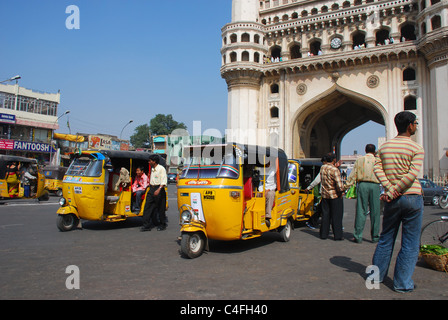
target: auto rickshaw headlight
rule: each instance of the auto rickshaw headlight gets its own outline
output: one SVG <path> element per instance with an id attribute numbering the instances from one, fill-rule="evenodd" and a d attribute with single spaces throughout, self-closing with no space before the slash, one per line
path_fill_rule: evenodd
<path id="1" fill-rule="evenodd" d="M 60 206 L 64 206 L 66 203 L 66 199 L 63 197 L 62 196 L 59 200 L 59 202 Z"/>
<path id="2" fill-rule="evenodd" d="M 182 212 L 181 217 L 182 223 L 190 222 L 191 220 L 191 215 L 190 211 L 186 210 Z"/>

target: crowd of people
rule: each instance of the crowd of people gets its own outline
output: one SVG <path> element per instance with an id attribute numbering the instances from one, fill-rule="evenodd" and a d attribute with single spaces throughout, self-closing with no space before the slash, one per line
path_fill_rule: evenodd
<path id="1" fill-rule="evenodd" d="M 418 123 L 414 113 L 404 111 L 397 114 L 394 120 L 398 133 L 396 137 L 384 143 L 377 152 L 374 144 L 366 144 L 366 155 L 357 159 L 353 169 L 344 184 L 342 180 L 336 155 L 331 153 L 321 158 L 323 163 L 320 172 L 306 190 L 311 190 L 320 183 L 321 201 L 316 212 L 308 223 L 309 227 L 314 228 L 318 226 L 317 222 L 320 215 L 321 221 L 319 234 L 321 239 L 327 239 L 331 227 L 335 241 L 343 240 L 343 195 L 351 187 L 356 185 L 357 191 L 357 199 L 354 232 L 352 241 L 358 244 L 362 243 L 367 215 L 370 215 L 371 225 L 370 231 L 371 241 L 378 244 L 372 259 L 372 264 L 378 267 L 380 274 L 380 282 L 382 282 L 388 271 L 396 238 L 401 224 L 402 231 L 401 249 L 396 260 L 393 282 L 395 291 L 400 292 L 409 292 L 414 290 L 415 286 L 412 277 L 419 254 L 419 241 L 423 211 L 423 202 L 422 189 L 417 178 L 423 164 L 424 154 L 423 147 L 412 140 L 411 136 L 415 134 Z M 384 203 L 382 230 L 380 234 L 380 222 L 381 218 L 380 201 Z"/>

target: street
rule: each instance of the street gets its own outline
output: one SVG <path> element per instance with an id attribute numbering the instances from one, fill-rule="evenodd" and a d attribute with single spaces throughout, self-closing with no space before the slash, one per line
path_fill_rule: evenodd
<path id="1" fill-rule="evenodd" d="M 210 251 L 193 260 L 182 258 L 180 252 L 178 215 L 176 203 L 176 185 L 169 185 L 168 229 L 163 231 L 140 232 L 141 218 L 134 218 L 122 223 L 92 222 L 84 221 L 82 230 L 60 232 L 56 226 L 57 197 L 51 196 L 49 202 L 15 201 L 0 205 L 0 299 L 109 299 L 132 300 L 148 299 L 173 300 L 289 300 L 324 299 L 364 299 L 381 300 L 404 299 L 448 299 L 448 274 L 432 270 L 422 261 L 418 262 L 414 275 L 414 280 L 418 287 L 413 293 L 400 294 L 393 291 L 391 278 L 386 279 L 378 289 L 368 289 L 366 285 L 366 268 L 370 265 L 375 246 L 370 240 L 370 219 L 367 220 L 363 243 L 359 244 L 348 241 L 352 236 L 355 207 L 355 200 L 344 200 L 344 241 L 322 240 L 317 237 L 319 232 L 300 225 L 293 230 L 290 242 L 280 242 L 278 233 L 268 233 L 259 238 L 245 241 L 226 242 L 210 241 Z M 435 219 L 448 213 L 437 207 L 425 206 L 424 223 Z M 79 288 L 70 288 L 73 270 L 79 270 Z M 395 248 L 394 261 L 400 246 L 398 239 Z M 389 271 L 389 278 L 393 273 L 393 263 Z"/>

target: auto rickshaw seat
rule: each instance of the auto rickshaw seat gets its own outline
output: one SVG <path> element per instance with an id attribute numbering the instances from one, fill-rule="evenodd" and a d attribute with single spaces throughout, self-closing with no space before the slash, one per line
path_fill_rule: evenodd
<path id="1" fill-rule="evenodd" d="M 252 183 L 252 177 L 247 177 L 245 178 L 244 179 L 244 197 L 245 201 L 250 200 L 252 197 L 253 190 Z"/>

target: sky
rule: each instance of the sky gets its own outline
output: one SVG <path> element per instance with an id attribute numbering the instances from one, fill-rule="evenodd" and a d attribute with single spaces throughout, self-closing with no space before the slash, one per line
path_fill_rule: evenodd
<path id="1" fill-rule="evenodd" d="M 56 132 L 69 133 L 67 119 L 72 133 L 103 133 L 119 136 L 123 128 L 130 120 L 134 122 L 124 128 L 122 138 L 129 139 L 137 126 L 148 123 L 157 114 L 172 114 L 175 120 L 186 124 L 191 135 L 194 121 L 201 121 L 200 130 L 216 129 L 224 134 L 227 123 L 227 84 L 220 74 L 221 60 L 221 28 L 231 21 L 232 0 L 66 0 L 0 0 L 0 38 L 2 45 L 0 52 L 0 81 L 20 74 L 19 85 L 26 88 L 53 93 L 61 91 L 61 101 L 58 111 L 58 116 L 70 109 L 70 113 L 59 120 L 60 129 Z M 384 126 L 369 123 L 349 133 L 344 139 L 342 145 L 342 154 L 363 153 L 367 135 L 372 136 L 376 145 L 377 137 L 384 135 Z M 79 7 L 79 29 L 67 29 L 66 20 L 73 24 L 72 11 L 65 13 L 70 4 Z"/>

